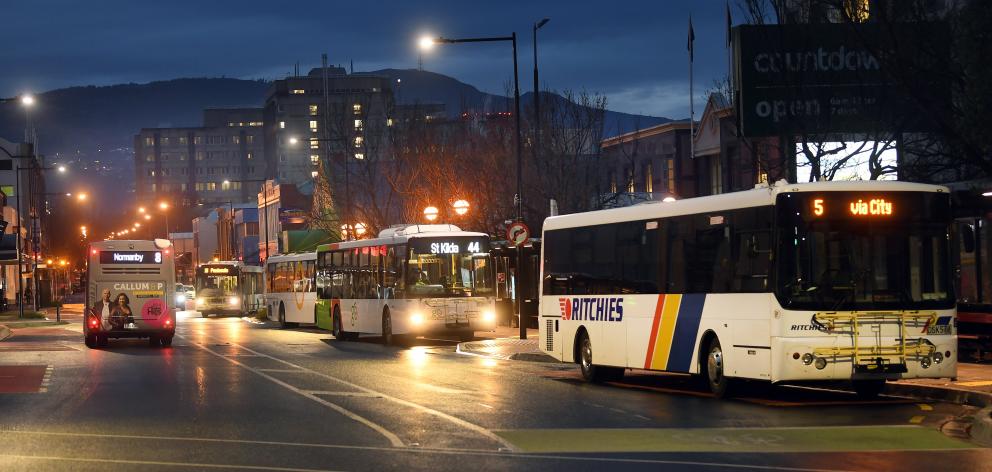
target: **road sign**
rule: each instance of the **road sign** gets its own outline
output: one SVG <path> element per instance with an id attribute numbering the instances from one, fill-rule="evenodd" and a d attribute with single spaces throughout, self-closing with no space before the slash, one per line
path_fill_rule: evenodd
<path id="1" fill-rule="evenodd" d="M 530 236 L 530 231 L 525 223 L 519 221 L 511 224 L 507 229 L 507 240 L 514 246 L 519 246 L 528 240 Z"/>

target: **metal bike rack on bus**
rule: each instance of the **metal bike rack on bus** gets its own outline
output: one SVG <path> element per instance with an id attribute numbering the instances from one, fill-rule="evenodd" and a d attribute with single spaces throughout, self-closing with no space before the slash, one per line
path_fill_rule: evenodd
<path id="1" fill-rule="evenodd" d="M 814 348 L 813 355 L 824 358 L 851 357 L 854 371 L 868 373 L 905 373 L 908 358 L 916 360 L 930 359 L 937 349 L 930 341 L 922 337 L 909 339 L 907 327 L 923 328 L 937 322 L 937 312 L 903 311 L 850 311 L 848 312 L 819 312 L 814 314 L 811 322 L 825 332 L 835 334 L 850 334 L 852 341 L 850 346 L 839 346 Z M 898 325 L 899 334 L 896 344 L 882 344 L 881 339 L 881 325 Z M 876 342 L 865 346 L 861 337 L 873 336 Z M 876 331 L 866 333 L 865 329 Z"/>

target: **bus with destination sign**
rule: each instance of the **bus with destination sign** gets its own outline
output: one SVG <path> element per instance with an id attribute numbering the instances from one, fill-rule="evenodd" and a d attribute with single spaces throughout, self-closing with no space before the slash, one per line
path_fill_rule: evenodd
<path id="1" fill-rule="evenodd" d="M 147 338 L 152 346 L 170 346 L 175 332 L 176 312 L 174 259 L 170 240 L 157 239 L 153 241 L 133 240 L 115 240 L 94 242 L 88 247 L 87 283 L 85 294 L 84 340 L 87 347 L 106 346 L 111 338 Z"/>
<path id="2" fill-rule="evenodd" d="M 281 326 L 295 326 L 301 323 L 311 324 L 316 322 L 315 302 L 316 294 L 314 277 L 316 261 L 316 252 L 306 252 L 276 255 L 265 259 L 265 301 L 269 319 L 276 319 Z"/>
<path id="3" fill-rule="evenodd" d="M 540 324 L 541 349 L 560 360 L 578 363 L 585 378 L 591 381 L 617 379 L 628 369 L 662 370 L 700 375 L 718 396 L 725 395 L 738 378 L 774 382 L 849 381 L 861 396 L 877 396 L 887 380 L 910 378 L 948 378 L 956 376 L 957 333 L 955 299 L 949 254 L 950 198 L 945 187 L 897 182 L 827 182 L 792 184 L 782 182 L 748 191 L 547 218 L 543 230 Z"/>
<path id="4" fill-rule="evenodd" d="M 262 267 L 246 265 L 239 261 L 215 261 L 197 266 L 194 283 L 196 296 L 194 306 L 196 311 L 200 312 L 202 317 L 207 317 L 212 314 L 219 315 L 237 315 L 253 313 L 264 305 L 264 289 Z"/>
<path id="5" fill-rule="evenodd" d="M 461 339 L 471 339 L 476 331 L 490 331 L 495 329 L 495 276 L 491 261 L 489 236 L 483 233 L 464 232 L 454 225 L 401 225 L 382 230 L 377 238 L 328 244 L 318 247 L 316 279 L 317 294 L 316 319 L 318 327 L 331 330 L 337 339 L 352 339 L 362 334 L 380 335 L 386 345 L 399 336 L 440 335 L 456 336 Z"/>

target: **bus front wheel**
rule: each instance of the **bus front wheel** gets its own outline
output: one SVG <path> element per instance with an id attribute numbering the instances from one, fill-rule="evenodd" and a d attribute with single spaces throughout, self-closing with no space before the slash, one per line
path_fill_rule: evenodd
<path id="1" fill-rule="evenodd" d="M 394 341 L 392 331 L 391 319 L 390 314 L 388 310 L 384 310 L 382 317 L 382 341 L 383 345 L 388 346 L 392 345 Z"/>
<path id="2" fill-rule="evenodd" d="M 283 329 L 287 327 L 285 312 L 285 306 L 281 303 L 280 302 L 278 318 L 279 328 Z"/>
<path id="3" fill-rule="evenodd" d="M 349 340 L 353 339 L 352 333 L 345 332 L 343 329 L 343 321 L 341 317 L 341 313 L 339 307 L 335 305 L 332 316 L 332 334 L 336 340 Z"/>
<path id="4" fill-rule="evenodd" d="M 578 342 L 578 358 L 581 372 L 584 379 L 588 382 L 599 383 L 609 381 L 620 381 L 625 373 L 623 368 L 595 365 L 593 359 L 593 351 L 591 341 L 587 333 L 583 331 L 580 335 Z"/>

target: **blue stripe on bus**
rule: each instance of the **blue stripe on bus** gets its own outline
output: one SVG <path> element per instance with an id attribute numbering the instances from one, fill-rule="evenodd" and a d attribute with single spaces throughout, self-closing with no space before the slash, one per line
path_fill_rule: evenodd
<path id="1" fill-rule="evenodd" d="M 682 298 L 677 321 L 672 341 L 672 345 L 667 370 L 675 372 L 689 372 L 702 312 L 706 294 L 684 294 Z"/>

